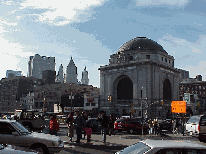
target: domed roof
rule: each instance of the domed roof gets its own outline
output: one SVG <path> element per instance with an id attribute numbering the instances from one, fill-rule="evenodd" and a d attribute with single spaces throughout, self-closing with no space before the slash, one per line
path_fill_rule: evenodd
<path id="1" fill-rule="evenodd" d="M 163 47 L 156 42 L 152 40 L 145 37 L 137 37 L 125 43 L 121 46 L 117 52 L 117 55 L 120 51 L 121 52 L 132 50 L 139 50 L 137 49 L 143 50 L 141 49 L 145 50 L 143 49 L 152 50 L 161 51 L 165 53 L 167 53 L 163 48 Z"/>

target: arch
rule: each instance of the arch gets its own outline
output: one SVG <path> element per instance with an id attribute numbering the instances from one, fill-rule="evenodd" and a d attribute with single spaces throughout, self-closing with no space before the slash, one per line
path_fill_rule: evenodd
<path id="1" fill-rule="evenodd" d="M 171 84 L 169 80 L 169 79 L 166 78 L 163 83 L 163 99 L 166 100 L 172 100 L 171 91 Z"/>
<path id="2" fill-rule="evenodd" d="M 133 84 L 131 80 L 128 76 L 125 75 L 118 78 L 120 79 L 118 80 L 116 86 L 117 91 L 116 95 L 117 94 L 116 96 L 117 100 L 133 100 Z"/>

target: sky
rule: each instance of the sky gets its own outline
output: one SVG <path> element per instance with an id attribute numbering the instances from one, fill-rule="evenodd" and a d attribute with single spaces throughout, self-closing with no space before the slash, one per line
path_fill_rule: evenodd
<path id="1" fill-rule="evenodd" d="M 0 0 L 0 78 L 6 78 L 6 70 L 13 70 L 22 71 L 23 75 L 27 77 L 28 67 L 28 63 L 29 57 L 39 53 L 40 56 L 55 57 L 56 65 L 56 72 L 58 71 L 61 62 L 65 73 L 66 68 L 71 58 L 71 56 L 77 68 L 79 81 L 82 77 L 82 72 L 86 66 L 89 76 L 89 84 L 100 88 L 100 77 L 98 68 L 109 64 L 109 57 L 113 54 L 126 42 L 136 37 L 146 37 L 158 43 L 165 49 L 167 53 L 175 58 L 174 66 L 179 69 L 183 69 L 190 72 L 190 78 L 194 78 L 199 74 L 206 80 L 206 10 L 206 0 L 86 0 L 75 0 L 75 1 L 61 0 Z"/>

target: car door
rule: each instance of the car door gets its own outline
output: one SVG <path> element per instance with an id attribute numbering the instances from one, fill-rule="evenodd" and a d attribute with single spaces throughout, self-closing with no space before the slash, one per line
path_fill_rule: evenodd
<path id="1" fill-rule="evenodd" d="M 14 135 L 12 135 L 12 131 L 13 132 L 17 131 L 8 123 L 6 122 L 0 122 L 0 143 L 6 144 L 10 144 L 13 145 L 14 143 Z"/>

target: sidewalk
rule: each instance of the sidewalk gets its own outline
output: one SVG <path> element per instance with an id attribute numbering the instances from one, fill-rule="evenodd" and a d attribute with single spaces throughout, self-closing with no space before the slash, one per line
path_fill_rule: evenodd
<path id="1" fill-rule="evenodd" d="M 132 138 L 134 139 L 130 138 L 127 138 L 128 134 L 124 135 L 113 135 L 111 136 L 107 135 L 106 138 L 107 136 L 106 140 L 106 145 L 108 146 L 128 146 L 136 143 L 142 139 Z M 91 142 L 89 143 L 88 144 L 86 138 L 80 140 L 80 144 L 84 144 L 97 145 L 105 145 L 103 142 L 102 144 L 102 136 L 99 134 L 92 134 L 91 137 Z M 72 140 L 74 141 L 72 142 L 69 141 L 69 137 L 67 136 L 60 136 L 63 141 L 65 141 L 65 144 L 76 145 L 78 144 L 74 142 L 76 139 L 76 134 L 75 136 Z"/>

